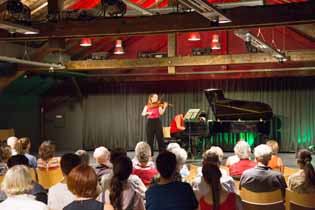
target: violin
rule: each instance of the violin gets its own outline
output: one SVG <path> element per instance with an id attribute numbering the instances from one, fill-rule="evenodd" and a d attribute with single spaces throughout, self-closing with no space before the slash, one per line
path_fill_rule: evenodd
<path id="1" fill-rule="evenodd" d="M 164 107 L 167 102 L 164 102 L 158 101 L 156 102 L 155 102 L 151 104 L 147 104 L 148 107 L 151 108 Z M 173 104 L 169 104 L 168 102 L 168 106 L 170 107 L 174 107 L 174 105 Z"/>

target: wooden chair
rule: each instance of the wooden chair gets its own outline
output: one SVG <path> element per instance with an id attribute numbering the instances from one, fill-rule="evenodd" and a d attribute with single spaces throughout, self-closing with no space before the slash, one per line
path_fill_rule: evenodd
<path id="1" fill-rule="evenodd" d="M 1 184 L 4 178 L 4 176 L 0 176 L 0 184 Z"/>
<path id="2" fill-rule="evenodd" d="M 270 192 L 252 192 L 244 188 L 243 187 L 240 191 L 240 196 L 242 201 L 244 205 L 244 210 L 248 209 L 251 210 L 266 210 L 268 207 L 268 210 L 277 209 L 277 210 L 284 209 L 284 207 L 283 203 L 284 203 L 282 195 L 281 190 L 278 190 Z"/>
<path id="3" fill-rule="evenodd" d="M 288 177 L 293 174 L 299 171 L 299 169 L 298 168 L 294 168 L 284 167 L 284 175 L 286 183 L 288 183 Z"/>
<path id="4" fill-rule="evenodd" d="M 306 209 L 310 209 L 314 210 L 315 208 L 315 193 L 309 194 L 304 193 L 300 193 L 294 192 L 288 189 L 286 189 L 286 193 L 285 200 L 286 210 L 301 209 L 301 208 Z M 295 208 L 293 207 L 292 209 L 292 206 L 296 206 Z M 292 205 L 293 204 L 295 205 Z"/>
<path id="5" fill-rule="evenodd" d="M 166 145 L 170 143 L 176 143 L 181 144 L 181 140 L 179 139 L 172 138 L 170 134 L 170 127 L 163 127 L 163 137 Z"/>
<path id="6" fill-rule="evenodd" d="M 38 183 L 42 185 L 45 189 L 49 189 L 52 186 L 58 183 L 63 180 L 63 175 L 61 170 L 60 168 L 54 169 L 44 170 L 46 169 L 41 169 L 37 168 L 36 170 L 38 178 Z"/>

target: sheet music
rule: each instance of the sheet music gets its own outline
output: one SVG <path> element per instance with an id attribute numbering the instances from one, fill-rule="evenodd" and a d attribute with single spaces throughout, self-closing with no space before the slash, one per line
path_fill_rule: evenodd
<path id="1" fill-rule="evenodd" d="M 184 120 L 192 120 L 197 118 L 200 111 L 200 109 L 189 109 L 185 115 L 184 118 Z"/>

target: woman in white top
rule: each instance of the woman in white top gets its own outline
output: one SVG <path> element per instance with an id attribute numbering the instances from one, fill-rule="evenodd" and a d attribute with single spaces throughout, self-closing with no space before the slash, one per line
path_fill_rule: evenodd
<path id="1" fill-rule="evenodd" d="M 133 189 L 128 181 L 128 179 L 132 171 L 132 163 L 130 159 L 126 156 L 121 156 L 115 163 L 113 167 L 113 176 L 111 180 L 110 189 L 105 191 L 105 204 L 106 204 L 104 209 L 107 210 L 111 209 L 111 205 L 115 210 L 144 210 L 144 204 L 143 199 L 140 194 Z"/>
<path id="2" fill-rule="evenodd" d="M 33 187 L 32 183 L 32 179 L 29 170 L 26 166 L 20 165 L 16 165 L 8 170 L 1 185 L 1 189 L 7 194 L 8 198 L 0 204 L 0 209 L 3 210 L 48 210 L 47 206 L 41 202 L 35 200 L 35 197 L 29 194 Z"/>

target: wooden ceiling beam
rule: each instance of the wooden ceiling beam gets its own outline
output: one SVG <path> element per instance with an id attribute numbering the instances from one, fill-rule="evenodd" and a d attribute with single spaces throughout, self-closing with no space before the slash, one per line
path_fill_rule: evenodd
<path id="1" fill-rule="evenodd" d="M 15 37 L 8 37 L 8 33 L 0 33 L 0 41 L 15 40 L 13 41 L 24 40 L 47 39 L 51 37 L 79 38 L 84 37 L 113 36 L 147 34 L 155 34 L 177 32 L 199 31 L 220 30 L 230 30 L 242 28 L 261 27 L 284 25 L 315 23 L 315 5 L 311 0 L 311 2 L 286 4 L 267 6 L 242 7 L 222 10 L 223 14 L 231 19 L 232 23 L 213 25 L 208 20 L 196 13 L 181 13 L 161 15 L 134 17 L 110 18 L 97 18 L 92 21 L 63 21 L 56 23 L 45 23 L 33 24 L 33 27 L 40 29 L 40 34 L 31 36 L 19 35 Z"/>
<path id="2" fill-rule="evenodd" d="M 71 61 L 66 64 L 67 69 L 73 71 L 83 71 L 106 70 L 118 70 L 132 68 L 141 68 L 164 67 L 171 67 L 200 66 L 223 65 L 248 64 L 261 63 L 275 63 L 279 61 L 268 54 L 262 53 L 252 53 L 250 54 L 242 54 L 220 55 L 198 56 L 168 57 L 170 58 L 150 58 L 128 59 L 95 60 Z M 315 51 L 303 50 L 301 51 L 291 51 L 287 52 L 291 62 L 308 62 L 315 61 Z"/>

